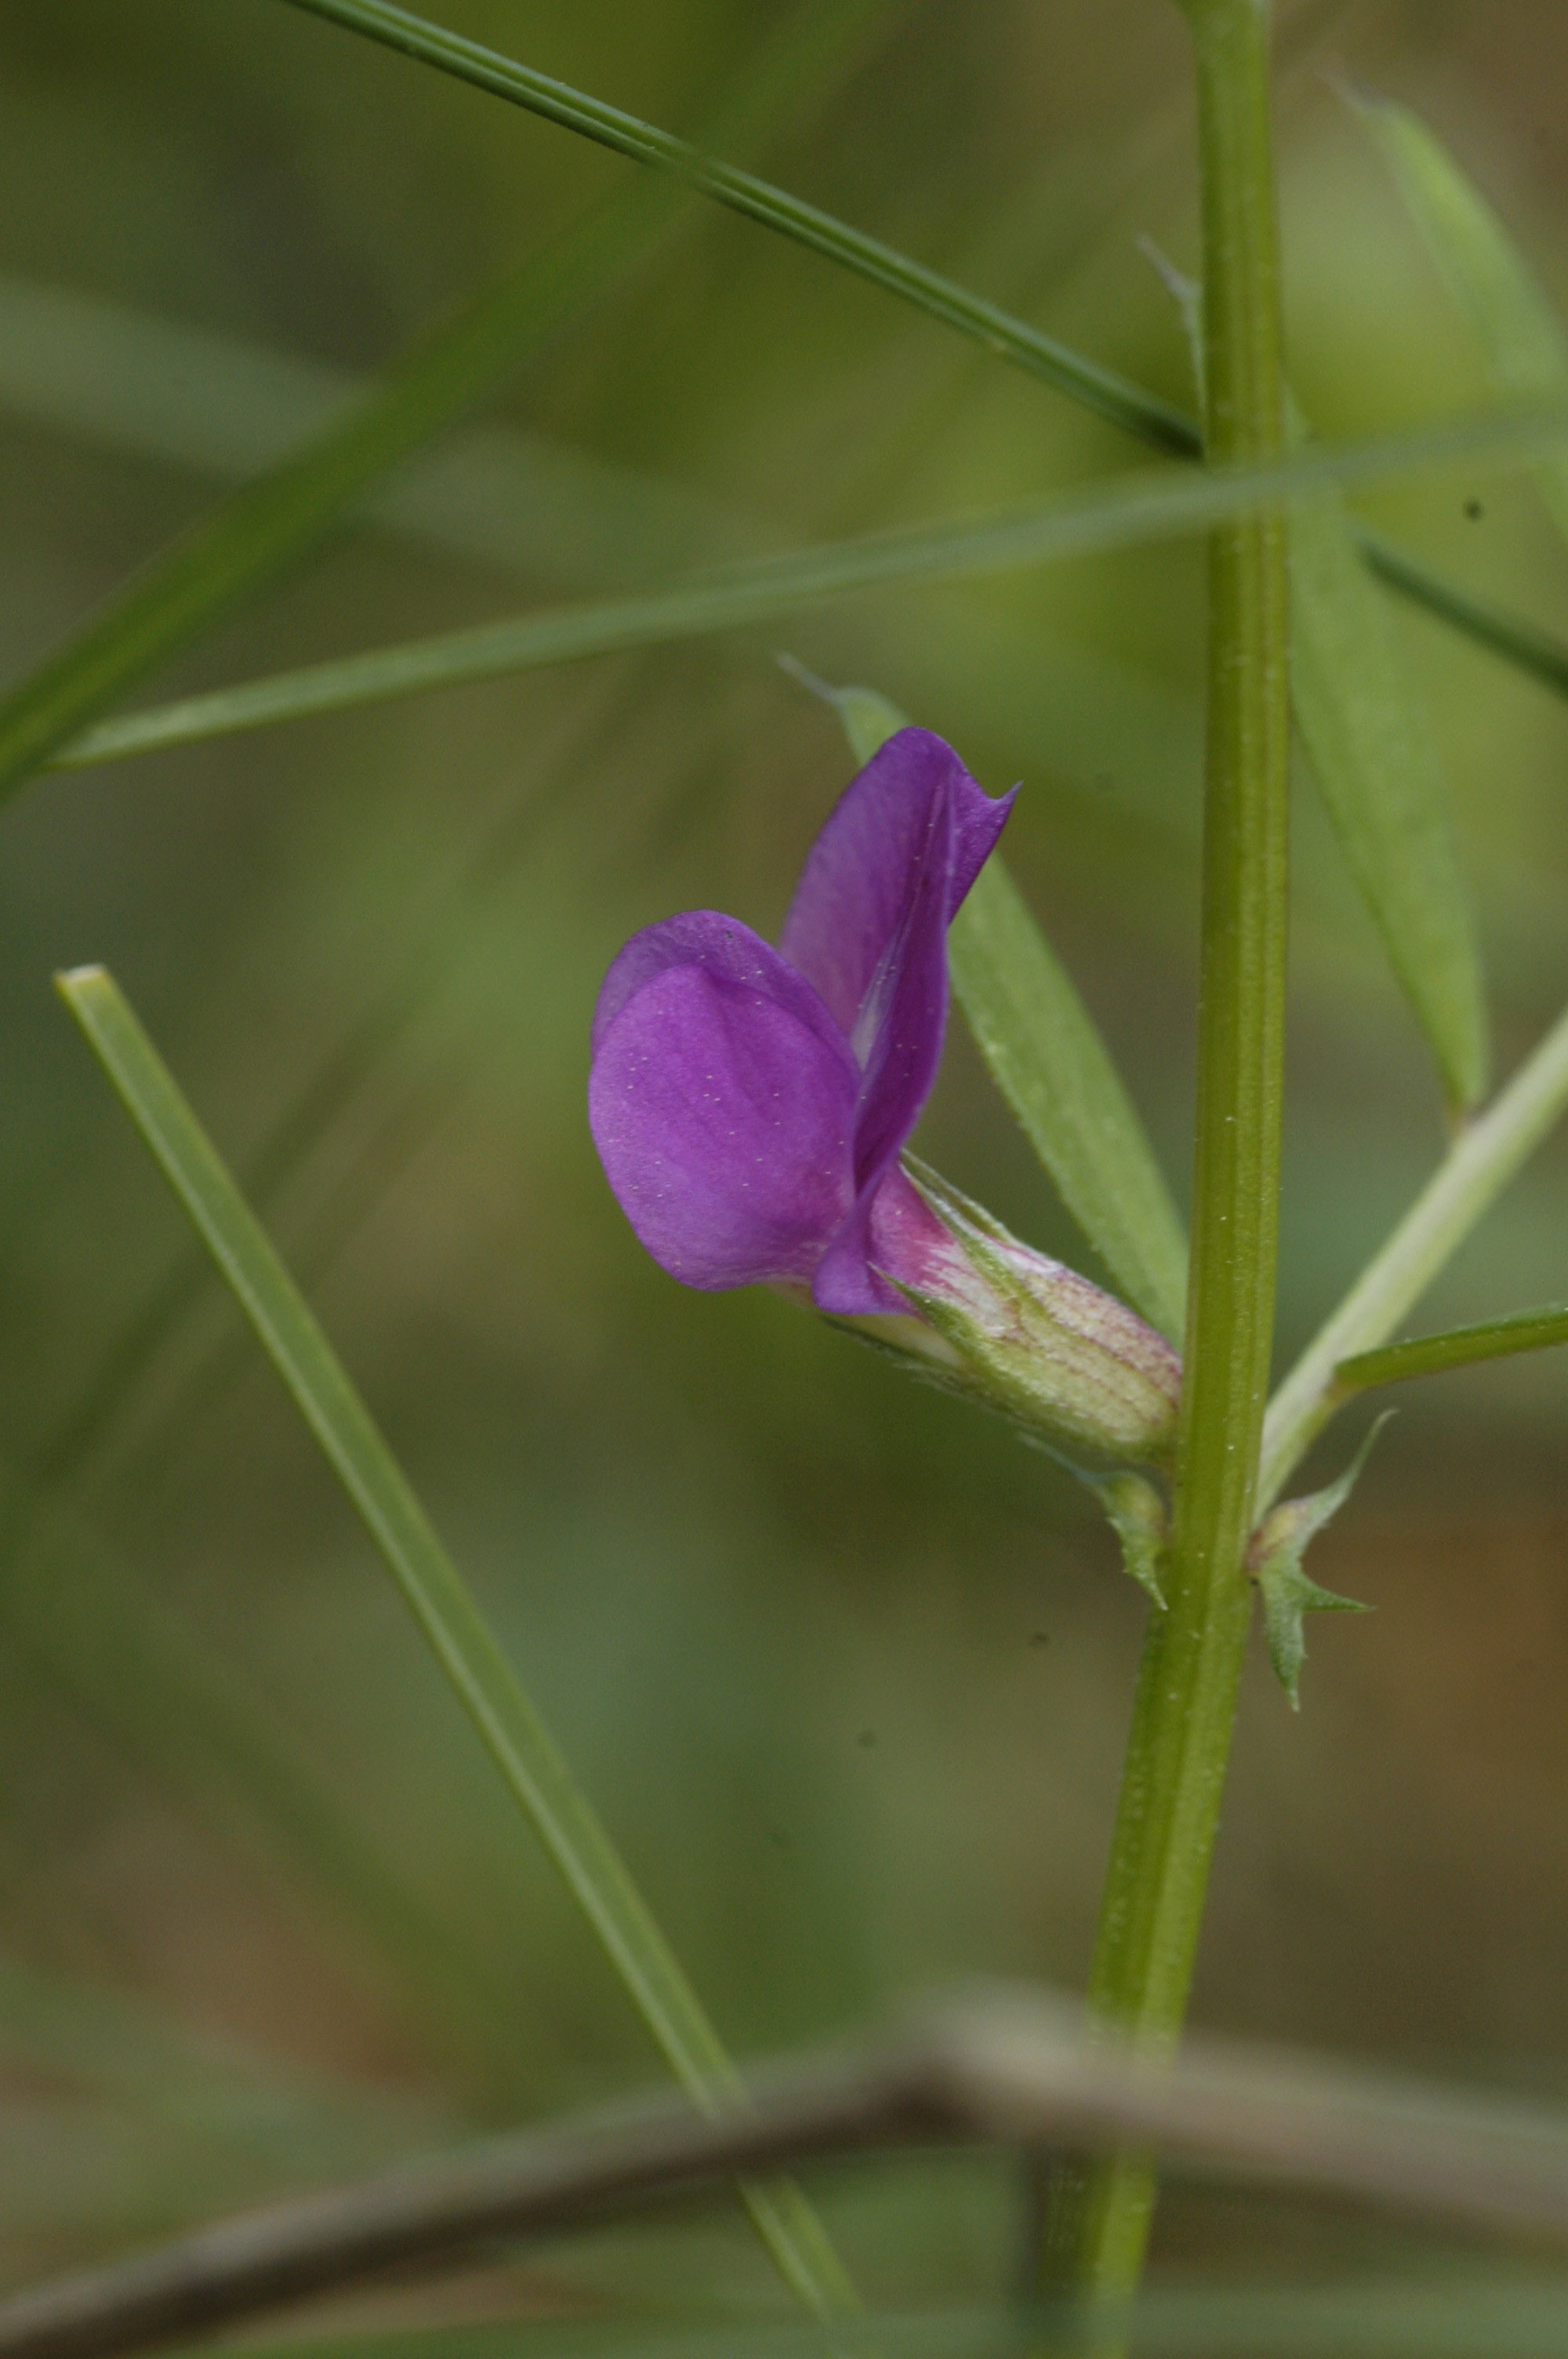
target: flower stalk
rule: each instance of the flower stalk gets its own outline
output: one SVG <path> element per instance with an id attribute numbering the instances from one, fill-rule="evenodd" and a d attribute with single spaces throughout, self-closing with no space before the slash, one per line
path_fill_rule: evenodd
<path id="1" fill-rule="evenodd" d="M 1244 1560 L 1253 1516 L 1272 1333 L 1279 1183 L 1287 904 L 1288 607 L 1284 518 L 1265 515 L 1217 530 L 1209 552 L 1208 724 L 1192 1270 L 1164 1612 L 1151 1615 L 1090 1982 L 1091 2011 L 1147 2051 L 1171 2048 L 1184 2014 L 1230 1746 L 1251 1598 Z M 1282 447 L 1283 421 L 1266 0 L 1179 0 L 1191 25 L 1196 70 L 1204 233 L 1206 453 L 1213 465 L 1269 462 Z M 1096 2300 L 1130 2293 L 1141 2271 L 1155 2189 L 1150 2161 L 1129 2154 L 1059 2174 L 1044 2245 L 1047 2288 Z"/>

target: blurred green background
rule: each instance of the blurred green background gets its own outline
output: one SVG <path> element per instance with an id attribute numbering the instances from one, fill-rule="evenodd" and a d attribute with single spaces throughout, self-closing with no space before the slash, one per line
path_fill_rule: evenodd
<path id="1" fill-rule="evenodd" d="M 734 2047 L 776 2048 L 962 1976 L 1084 1977 L 1143 1610 L 1085 1495 L 1001 1427 L 933 1396 L 772 1296 L 687 1294 L 645 1261 L 604 1189 L 583 1122 L 587 1023 L 601 971 L 632 929 L 700 904 L 775 929 L 804 850 L 849 771 L 836 725 L 773 659 L 872 683 L 954 742 L 991 792 L 1023 780 L 1009 856 L 1112 1042 L 1179 1190 L 1187 1167 L 1200 752 L 1201 555 L 1184 542 L 967 586 L 842 601 L 783 629 L 596 662 L 35 784 L 0 823 L 0 1254 L 6 1466 L 50 1500 L 0 1593 L 0 2256 L 14 2276 L 476 2122 L 506 2122 L 657 2077 L 632 2015 L 493 1776 L 299 1424 L 211 1283 L 124 1383 L 122 1340 L 189 1258 L 178 1218 L 48 989 L 59 964 L 109 962 L 240 1166 L 305 1103 L 332 1111 L 269 1218 Z M 216 495 L 510 259 L 546 243 L 632 167 L 269 0 L 12 0 L 0 19 L 0 656 L 14 677 Z M 1197 2021 L 1536 2088 L 1568 2088 L 1567 1360 L 1556 1353 L 1413 1390 L 1314 1570 L 1379 1611 L 1315 1624 L 1300 1721 L 1253 1664 L 1198 1981 Z M 466 464 L 393 517 L 365 520 L 206 640 L 157 694 L 666 575 L 689 561 L 1040 496 L 1147 457 L 1052 393 L 762 230 L 694 204 L 676 235 L 492 406 Z M 1181 330 L 1138 237 L 1195 262 L 1193 163 L 1183 27 L 1167 0 L 914 1 L 760 160 L 773 177 L 1186 403 Z M 1280 10 L 1282 170 L 1293 379 L 1325 436 L 1433 419 L 1491 398 L 1469 337 L 1336 84 L 1365 82 L 1428 117 L 1568 299 L 1568 24 L 1551 0 L 1305 0 Z M 1299 829 L 1281 1364 L 1306 1337 L 1442 1150 L 1442 1115 L 1420 1045 L 1305 781 Z M 1568 997 L 1568 705 L 1402 612 L 1400 635 L 1442 741 L 1510 1063 Z M 779 10 L 758 0 L 445 0 L 443 20 L 665 125 L 696 127 Z M 1550 624 L 1568 614 L 1568 559 L 1523 478 L 1444 476 L 1365 507 L 1441 565 Z M 1085 1256 L 957 1026 L 922 1150 L 1037 1245 Z M 1556 1142 L 1462 1256 L 1420 1324 L 1517 1308 L 1568 1289 L 1568 1142 Z M 900 2281 L 973 2291 L 1001 2268 L 1015 2201 L 1005 2174 L 932 2172 L 915 2237 L 861 2188 L 854 2237 Z M 1163 2251 L 1295 2249 L 1296 2228 L 1172 2208 Z"/>

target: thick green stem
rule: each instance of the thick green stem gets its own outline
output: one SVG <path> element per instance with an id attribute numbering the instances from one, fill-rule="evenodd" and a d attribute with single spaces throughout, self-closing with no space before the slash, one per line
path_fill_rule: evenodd
<path id="1" fill-rule="evenodd" d="M 1141 1669 L 1090 1987 L 1093 2012 L 1150 2049 L 1169 2048 L 1184 2017 L 1217 1821 L 1251 1601 L 1241 1561 L 1250 1529 L 1272 1334 L 1278 1197 L 1287 884 L 1287 602 L 1285 525 L 1267 516 L 1221 529 L 1211 541 L 1208 741 L 1192 1277 L 1166 1609 L 1152 1620 Z M 1281 447 L 1282 403 L 1268 71 L 1268 10 L 1262 0 L 1182 0 L 1195 40 L 1204 215 L 1206 451 L 1215 464 L 1268 459 Z M 1049 2287 L 1106 2299 L 1130 2292 L 1141 2273 L 1153 2198 L 1153 2172 L 1143 2157 L 1125 2156 L 1062 2175 L 1046 2240 Z"/>

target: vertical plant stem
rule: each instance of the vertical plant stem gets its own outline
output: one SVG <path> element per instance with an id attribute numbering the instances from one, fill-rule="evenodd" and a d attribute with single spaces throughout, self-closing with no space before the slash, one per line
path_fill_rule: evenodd
<path id="1" fill-rule="evenodd" d="M 1284 520 L 1263 516 L 1217 531 L 1209 556 L 1208 730 L 1192 1273 L 1165 1611 L 1152 1619 L 1144 1651 L 1090 1986 L 1093 2013 L 1155 2052 L 1174 2043 L 1184 2013 L 1226 1772 L 1251 1599 L 1242 1563 L 1252 1516 L 1272 1333 L 1278 1200 L 1287 900 L 1288 611 Z M 1205 252 L 1206 444 L 1211 463 L 1268 461 L 1282 447 L 1281 381 L 1269 90 L 1267 0 L 1181 0 L 1193 30 L 1197 74 Z M 1141 2274 L 1155 2188 L 1149 2160 L 1129 2154 L 1062 2174 L 1045 2241 L 1050 2287 L 1100 2299 L 1130 2293 Z"/>

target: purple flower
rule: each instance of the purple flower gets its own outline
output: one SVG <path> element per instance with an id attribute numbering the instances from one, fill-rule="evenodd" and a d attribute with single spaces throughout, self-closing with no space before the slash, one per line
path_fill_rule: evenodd
<path id="1" fill-rule="evenodd" d="M 1119 1300 L 1019 1241 L 936 1177 L 899 1160 L 936 1076 L 947 1009 L 946 929 L 1000 833 L 1013 799 L 989 799 L 941 739 L 910 727 L 889 739 L 846 791 L 809 853 L 776 951 L 736 919 L 704 910 L 676 917 L 635 935 L 611 967 L 595 1012 L 589 1120 L 610 1184 L 642 1243 L 665 1270 L 689 1286 L 715 1290 L 763 1282 L 806 1291 L 821 1310 L 863 1322 L 920 1373 L 1071 1445 L 1119 1462 L 1160 1462 L 1173 1435 L 1182 1369 L 1171 1346 Z"/>
<path id="2" fill-rule="evenodd" d="M 1014 798 L 989 799 L 942 739 L 905 727 L 883 745 L 846 790 L 809 853 L 776 951 L 735 918 L 697 910 L 651 926 L 630 940 L 608 972 L 594 1016 L 589 1120 L 611 1186 L 643 1246 L 668 1273 L 689 1286 L 714 1290 L 763 1282 L 807 1286 L 818 1309 L 839 1315 L 911 1311 L 901 1286 L 922 1290 L 950 1244 L 946 1229 L 902 1172 L 898 1159 L 931 1091 L 940 1060 L 947 1006 L 946 929 L 999 837 Z"/>

